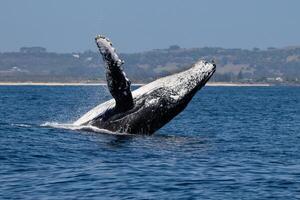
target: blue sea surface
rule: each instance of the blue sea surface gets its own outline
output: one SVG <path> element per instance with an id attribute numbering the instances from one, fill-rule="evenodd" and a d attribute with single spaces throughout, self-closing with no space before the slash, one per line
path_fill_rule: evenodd
<path id="1" fill-rule="evenodd" d="M 111 98 L 107 88 L 100 86 L 0 86 L 0 199 L 215 199 L 300 199 L 300 87 L 206 87 L 197 94 L 187 108 L 167 125 L 151 136 L 121 136 L 56 128 L 44 125 L 48 123 L 71 123 L 96 105 Z"/>

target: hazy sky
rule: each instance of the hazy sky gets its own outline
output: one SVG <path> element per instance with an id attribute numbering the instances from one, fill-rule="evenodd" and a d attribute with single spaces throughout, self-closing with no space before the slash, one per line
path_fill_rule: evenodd
<path id="1" fill-rule="evenodd" d="M 193 47 L 213 46 L 229 48 L 280 47 L 294 45 L 300 45 L 300 0 L 146 0 L 36 0 L 0 0 L 0 51 L 15 51 L 24 46 L 45 46 L 49 51 L 66 52 L 84 51 L 89 49 L 96 50 L 94 43 L 94 35 L 101 33 L 107 35 L 113 42 L 120 52 L 136 52 L 159 48 L 166 48 L 171 45 L 176 44 L 186 48 Z"/>

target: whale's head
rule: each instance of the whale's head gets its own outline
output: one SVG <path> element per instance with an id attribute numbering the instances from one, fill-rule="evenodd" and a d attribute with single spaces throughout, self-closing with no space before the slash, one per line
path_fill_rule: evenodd
<path id="1" fill-rule="evenodd" d="M 165 84 L 164 88 L 165 87 L 167 91 L 166 94 L 170 96 L 169 100 L 170 104 L 181 104 L 188 103 L 198 90 L 199 90 L 204 86 L 214 73 L 216 69 L 216 67 L 215 63 L 202 60 L 201 60 L 197 62 L 196 62 L 191 68 L 187 70 L 177 74 L 175 74 L 169 77 L 166 77 Z"/>

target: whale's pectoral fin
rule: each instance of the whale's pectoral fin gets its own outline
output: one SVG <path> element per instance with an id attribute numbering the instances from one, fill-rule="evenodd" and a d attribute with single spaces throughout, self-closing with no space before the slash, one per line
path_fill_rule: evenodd
<path id="1" fill-rule="evenodd" d="M 112 45 L 112 44 L 108 38 L 98 35 L 100 36 L 96 36 L 95 40 L 106 66 L 106 75 L 107 83 L 109 90 L 111 94 L 114 98 L 116 102 L 116 110 L 123 112 L 132 108 L 134 104 L 131 91 L 130 90 L 130 80 L 126 76 L 122 68 L 123 62 L 119 57 Z"/>

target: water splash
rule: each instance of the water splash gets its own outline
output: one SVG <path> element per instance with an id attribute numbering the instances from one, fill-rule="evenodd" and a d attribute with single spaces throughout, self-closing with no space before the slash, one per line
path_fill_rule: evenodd
<path id="1" fill-rule="evenodd" d="M 65 123 L 51 122 L 46 122 L 40 125 L 42 127 L 47 127 L 63 129 L 76 130 L 78 130 L 100 133 L 114 135 L 128 135 L 130 134 L 124 133 L 114 132 L 104 129 L 99 128 L 91 125 L 77 125 L 69 123 Z"/>
<path id="2" fill-rule="evenodd" d="M 12 123 L 11 126 L 18 127 L 29 127 L 33 126 L 29 124 L 25 124 L 19 123 L 21 124 L 17 123 Z"/>

